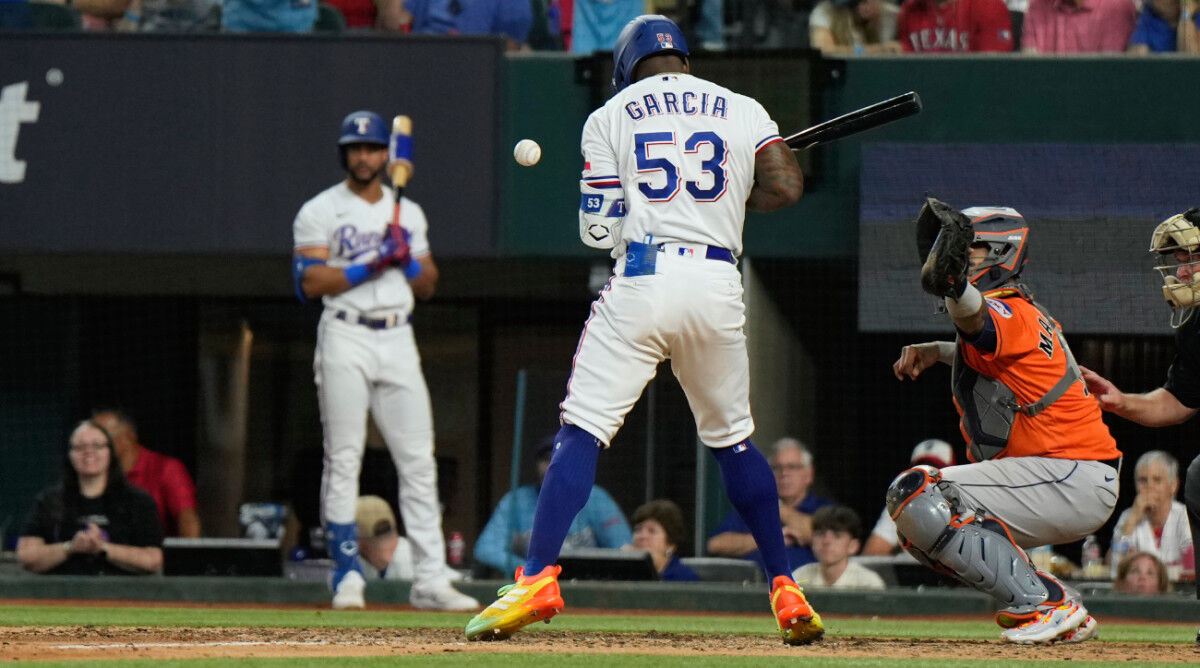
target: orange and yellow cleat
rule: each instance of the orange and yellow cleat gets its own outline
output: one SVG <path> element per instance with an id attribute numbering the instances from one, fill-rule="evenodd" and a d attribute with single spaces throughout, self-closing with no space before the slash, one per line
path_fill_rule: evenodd
<path id="1" fill-rule="evenodd" d="M 466 627 L 466 637 L 470 640 L 505 640 L 526 625 L 538 621 L 549 622 L 550 618 L 559 613 L 564 605 L 557 579 L 561 566 L 546 566 L 538 575 L 525 576 L 523 566 L 515 571 L 515 583 L 500 588 L 497 593 L 499 598 L 471 620 Z"/>
<path id="2" fill-rule="evenodd" d="M 773 579 L 770 597 L 772 610 L 775 615 L 780 632 L 785 644 L 794 645 L 804 645 L 820 640 L 824 633 L 823 623 L 820 617 L 807 601 L 801 589 L 790 577 L 782 575 Z"/>

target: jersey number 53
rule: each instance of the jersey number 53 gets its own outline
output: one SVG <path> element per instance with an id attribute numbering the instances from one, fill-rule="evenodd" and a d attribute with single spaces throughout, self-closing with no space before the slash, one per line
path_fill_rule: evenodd
<path id="1" fill-rule="evenodd" d="M 681 181 L 684 188 L 696 202 L 716 202 L 724 193 L 728 184 L 724 167 L 727 157 L 726 143 L 723 138 L 711 131 L 699 131 L 689 135 L 682 145 L 685 157 L 694 154 L 699 161 L 700 172 L 711 176 L 711 187 L 704 188 L 700 180 Z M 674 132 L 648 132 L 635 134 L 635 155 L 639 174 L 662 172 L 666 178 L 665 185 L 656 189 L 646 182 L 638 183 L 638 189 L 651 202 L 669 202 L 678 194 L 681 185 L 680 168 L 667 157 L 652 157 L 652 153 L 662 154 L 662 146 L 676 147 L 677 141 Z M 702 150 L 710 154 L 707 160 L 701 157 Z"/>

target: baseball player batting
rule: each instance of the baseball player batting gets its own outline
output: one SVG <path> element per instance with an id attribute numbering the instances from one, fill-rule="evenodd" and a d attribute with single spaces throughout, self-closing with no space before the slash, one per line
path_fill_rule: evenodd
<path id="1" fill-rule="evenodd" d="M 660 362 L 668 359 L 692 407 L 699 436 L 717 459 L 726 492 L 758 543 L 770 585 L 770 603 L 785 643 L 808 643 L 823 635 L 823 624 L 791 577 L 782 531 L 775 480 L 770 465 L 749 439 L 754 429 L 748 401 L 748 371 L 741 278 L 737 268 L 745 210 L 770 211 L 796 202 L 803 192 L 803 175 L 774 123 L 759 102 L 689 74 L 688 50 L 678 26 L 664 16 L 646 15 L 633 20 L 622 31 L 614 49 L 614 97 L 589 117 L 582 132 L 583 175 L 581 180 L 580 237 L 587 246 L 612 250 L 615 273 L 593 305 L 574 359 L 551 463 L 539 493 L 527 560 L 495 602 L 467 624 L 469 639 L 504 639 L 530 622 L 549 619 L 563 608 L 556 562 L 567 530 L 592 489 L 599 452 L 608 447 Z"/>
<path id="2" fill-rule="evenodd" d="M 299 300 L 321 296 L 325 308 L 320 319 L 314 362 L 315 381 L 324 431 L 324 467 L 321 490 L 321 511 L 333 565 L 333 608 L 364 608 L 364 582 L 358 556 L 355 511 L 369 409 L 399 471 L 399 506 L 416 561 L 410 602 L 421 609 L 476 610 L 478 602 L 452 588 L 448 581 L 437 488 L 431 404 L 410 322 L 416 298 L 429 299 L 435 290 L 438 274 L 427 240 L 427 221 L 420 206 L 404 197 L 399 204 L 403 235 L 388 234 L 387 225 L 393 221 L 394 201 L 391 190 L 382 186 L 382 173 L 389 160 L 389 131 L 379 114 L 357 110 L 342 121 L 338 142 L 341 161 L 348 177 L 304 203 L 294 222 L 294 277 Z"/>
<path id="3" fill-rule="evenodd" d="M 1018 280 L 1027 258 L 1030 227 L 1019 213 L 1008 207 L 973 207 L 960 212 L 930 197 L 917 219 L 918 246 L 922 251 L 921 289 L 942 299 L 957 331 L 956 341 L 937 341 L 905 346 L 893 368 L 897 379 L 914 379 L 938 362 L 951 365 L 952 389 L 970 464 L 946 467 L 916 466 L 900 474 L 886 491 L 887 506 L 904 548 L 923 563 L 939 571 L 953 573 L 966 584 L 994 597 L 1003 607 L 995 617 L 1005 640 L 1022 645 L 1085 641 L 1095 635 L 1097 624 L 1075 592 L 1050 574 L 1035 570 L 1023 548 L 1077 541 L 1101 527 L 1113 512 L 1118 494 L 1121 453 L 1102 418 L 1099 404 L 1088 393 L 1060 326 Z"/>

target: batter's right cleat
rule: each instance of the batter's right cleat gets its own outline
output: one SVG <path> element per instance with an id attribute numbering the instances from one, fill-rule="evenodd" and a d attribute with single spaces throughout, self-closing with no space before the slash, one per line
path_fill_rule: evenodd
<path id="1" fill-rule="evenodd" d="M 348 571 L 338 579 L 332 601 L 333 609 L 338 610 L 355 608 L 360 609 L 365 607 L 364 591 L 365 587 L 365 581 L 362 575 L 356 571 Z"/>
<path id="2" fill-rule="evenodd" d="M 1045 611 L 1035 619 L 1006 630 L 1002 634 L 1003 639 L 1018 644 L 1050 644 L 1061 641 L 1084 625 L 1089 617 L 1086 609 L 1076 602 L 1068 600 L 1060 605 Z"/>
<path id="3" fill-rule="evenodd" d="M 503 586 L 498 591 L 498 599 L 471 620 L 466 627 L 466 637 L 470 640 L 505 640 L 526 625 L 538 621 L 547 621 L 563 609 L 564 605 L 557 579 L 561 566 L 547 566 L 538 574 L 531 576 L 524 575 L 524 567 L 516 569 L 514 584 Z"/>
<path id="4" fill-rule="evenodd" d="M 819 640 L 823 637 L 824 629 L 821 618 L 807 601 L 801 589 L 790 577 L 782 575 L 774 578 L 770 596 L 771 606 L 784 643 L 790 645 L 805 645 Z"/>

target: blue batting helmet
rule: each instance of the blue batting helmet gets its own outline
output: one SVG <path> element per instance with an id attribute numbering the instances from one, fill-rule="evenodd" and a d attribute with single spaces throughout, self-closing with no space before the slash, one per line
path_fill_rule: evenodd
<path id="1" fill-rule="evenodd" d="M 634 82 L 632 78 L 638 64 L 645 58 L 665 53 L 674 53 L 686 61 L 688 57 L 687 45 L 680 29 L 672 20 L 662 15 L 643 15 L 632 20 L 624 27 L 616 41 L 613 52 L 613 70 L 612 87 L 615 94 Z"/>
<path id="2" fill-rule="evenodd" d="M 385 146 L 389 144 L 390 133 L 382 117 L 372 111 L 360 110 L 351 113 L 345 117 L 340 126 L 338 145 L 343 146 L 355 143 L 377 144 Z"/>

